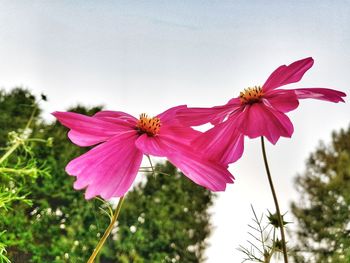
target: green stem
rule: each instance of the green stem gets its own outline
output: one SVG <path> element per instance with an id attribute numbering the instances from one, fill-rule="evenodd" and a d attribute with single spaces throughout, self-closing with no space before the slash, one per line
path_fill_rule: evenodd
<path id="1" fill-rule="evenodd" d="M 18 169 L 14 168 L 0 167 L 0 173 L 10 173 L 27 174 L 32 174 L 32 173 L 37 171 L 38 170 L 34 168 L 26 169 Z"/>
<path id="2" fill-rule="evenodd" d="M 124 196 L 122 197 L 120 197 L 117 207 L 114 213 L 110 223 L 106 230 L 104 234 L 98 243 L 92 254 L 87 262 L 88 263 L 93 263 L 94 261 L 94 260 L 103 246 L 106 240 L 110 234 L 118 217 L 124 200 Z"/>
<path id="3" fill-rule="evenodd" d="M 14 143 L 10 149 L 9 147 L 9 149 L 0 159 L 0 164 L 4 162 L 20 145 L 21 143 L 21 141 L 17 141 L 15 144 Z"/>
<path id="4" fill-rule="evenodd" d="M 155 171 L 150 157 L 149 155 L 146 155 L 149 161 L 151 168 L 153 177 L 155 175 Z"/>
<path id="5" fill-rule="evenodd" d="M 34 108 L 28 121 L 25 127 L 25 130 L 29 128 L 35 116 L 35 114 L 37 110 L 37 108 L 35 104 L 34 103 Z"/>
<path id="6" fill-rule="evenodd" d="M 40 142 L 45 143 L 48 141 L 44 139 L 32 138 L 30 139 L 25 140 L 28 142 Z"/>
<path id="7" fill-rule="evenodd" d="M 267 175 L 270 186 L 274 201 L 277 214 L 278 218 L 278 221 L 280 229 L 281 234 L 282 244 L 284 258 L 284 262 L 287 263 L 288 263 L 287 250 L 286 245 L 286 241 L 284 231 L 284 227 L 282 217 L 281 215 L 277 197 L 273 183 L 268 164 L 267 159 L 264 141 L 263 135 L 261 138 L 262 153 L 263 153 L 264 162 Z"/>

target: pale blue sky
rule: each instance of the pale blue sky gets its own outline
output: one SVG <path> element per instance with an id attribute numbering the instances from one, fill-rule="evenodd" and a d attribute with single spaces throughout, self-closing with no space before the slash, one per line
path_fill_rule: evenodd
<path id="1" fill-rule="evenodd" d="M 52 120 L 48 113 L 57 110 L 63 110 L 79 102 L 86 105 L 104 104 L 108 109 L 126 111 L 136 115 L 143 112 L 156 114 L 171 106 L 185 103 L 194 106 L 209 106 L 222 104 L 248 86 L 262 84 L 268 76 L 277 66 L 310 56 L 314 57 L 315 65 L 295 87 L 324 87 L 337 88 L 350 94 L 350 50 L 350 1 L 131 1 L 0 1 L 0 86 L 8 89 L 17 85 L 22 85 L 31 89 L 37 94 L 43 92 L 49 96 L 49 102 L 45 106 L 45 117 Z M 235 249 L 247 239 L 247 223 L 251 223 L 250 203 L 254 203 L 258 211 L 274 210 L 263 168 L 258 140 L 247 141 L 245 156 L 230 168 L 236 177 L 236 183 L 219 197 L 213 210 L 213 222 L 215 228 L 207 254 L 209 263 L 224 262 L 239 262 L 243 256 Z M 282 196 L 282 211 L 289 210 L 288 202 L 297 196 L 293 189 L 293 177 L 303 170 L 304 161 L 321 139 L 328 141 L 332 130 L 349 125 L 350 104 L 335 104 L 313 101 L 303 101 L 297 110 L 289 114 L 295 126 L 295 132 L 292 139 L 283 139 L 275 146 L 268 147 L 272 171 L 278 191 Z"/>

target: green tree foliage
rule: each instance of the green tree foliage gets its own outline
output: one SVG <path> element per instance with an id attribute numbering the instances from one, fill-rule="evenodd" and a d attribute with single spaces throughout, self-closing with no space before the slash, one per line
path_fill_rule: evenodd
<path id="1" fill-rule="evenodd" d="M 40 144 L 32 145 L 39 165 L 45 164 L 50 170 L 50 176 L 40 176 L 33 180 L 26 181 L 26 186 L 30 191 L 29 197 L 33 204 L 29 206 L 19 202 L 10 211 L 0 211 L 0 229 L 6 229 L 5 233 L 0 236 L 0 242 L 6 245 L 9 258 L 15 263 L 28 262 L 86 262 L 95 246 L 109 223 L 109 219 L 100 208 L 103 204 L 98 198 L 86 202 L 83 191 L 74 191 L 73 186 L 74 178 L 66 174 L 64 168 L 70 160 L 84 153 L 89 148 L 83 148 L 73 145 L 67 137 L 67 129 L 57 122 L 46 124 L 35 115 L 33 130 L 34 138 L 45 139 L 51 137 L 53 141 L 53 147 L 47 147 Z M 175 262 L 200 262 L 203 258 L 203 254 L 206 244 L 205 240 L 210 231 L 208 208 L 212 202 L 212 193 L 192 183 L 172 166 L 167 163 L 157 165 L 156 169 L 168 174 L 140 175 L 143 179 L 141 183 L 128 193 L 122 209 L 118 226 L 113 232 L 113 236 L 109 239 L 96 262 Z M 11 116 L 20 116 L 26 119 L 28 115 L 21 112 L 22 106 L 17 102 L 32 96 L 26 90 L 20 98 L 14 100 L 0 112 L 0 120 L 12 120 L 11 126 L 5 126 L 2 136 L 10 131 L 20 128 L 26 122 L 20 118 L 11 118 Z M 98 107 L 88 109 L 84 107 L 77 107 L 69 110 L 91 115 L 102 108 Z M 6 101 L 1 97 L 9 94 L 0 93 L 0 101 Z M 12 92 L 20 94 L 22 90 L 17 89 Z"/>
<path id="2" fill-rule="evenodd" d="M 350 153 L 350 128 L 332 134 L 332 143 L 328 146 L 321 144 L 309 158 L 306 165 L 306 171 L 296 179 L 296 186 L 301 196 L 301 200 L 292 204 L 292 211 L 296 218 L 298 223 L 298 228 L 296 233 L 298 245 L 295 251 L 295 262 L 350 262 Z"/>

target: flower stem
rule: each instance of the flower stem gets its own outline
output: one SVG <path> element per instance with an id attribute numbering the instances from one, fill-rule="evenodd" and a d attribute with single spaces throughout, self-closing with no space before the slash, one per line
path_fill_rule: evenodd
<path id="1" fill-rule="evenodd" d="M 123 196 L 121 197 L 120 198 L 117 207 L 111 219 L 111 221 L 104 234 L 98 243 L 92 254 L 87 262 L 88 263 L 93 263 L 94 261 L 94 260 L 103 246 L 106 240 L 110 234 L 118 217 L 124 200 L 124 196 Z"/>
<path id="2" fill-rule="evenodd" d="M 264 139 L 262 135 L 261 140 L 262 151 L 264 160 L 264 162 L 266 171 L 269 183 L 273 197 L 277 214 L 278 218 L 278 222 L 279 224 L 282 242 L 282 246 L 284 258 L 284 263 L 288 263 L 287 250 L 286 245 L 286 241 L 284 231 L 284 227 L 282 217 L 281 215 L 277 197 L 273 183 L 268 164 L 267 159 L 266 153 Z"/>
<path id="3" fill-rule="evenodd" d="M 21 144 L 20 140 L 19 142 L 18 140 L 16 143 L 12 145 L 12 146 L 0 159 L 0 164 L 4 162 Z"/>
<path id="4" fill-rule="evenodd" d="M 27 174 L 31 174 L 36 172 L 38 170 L 34 168 L 24 169 L 10 168 L 4 167 L 0 167 L 0 173 L 10 173 Z"/>
<path id="5" fill-rule="evenodd" d="M 152 161 L 149 155 L 146 155 L 149 161 L 152 172 L 153 177 L 155 175 L 155 171 L 153 166 Z"/>

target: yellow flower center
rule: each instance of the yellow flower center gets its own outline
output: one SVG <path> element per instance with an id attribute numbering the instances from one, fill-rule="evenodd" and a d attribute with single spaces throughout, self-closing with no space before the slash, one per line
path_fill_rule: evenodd
<path id="1" fill-rule="evenodd" d="M 143 113 L 142 113 L 137 123 L 137 128 L 140 133 L 145 133 L 150 136 L 155 136 L 159 132 L 161 124 L 160 121 L 161 120 L 157 117 L 149 118 L 147 114 Z"/>
<path id="2" fill-rule="evenodd" d="M 259 86 L 255 86 L 253 87 L 249 87 L 240 93 L 239 97 L 240 97 L 241 104 L 251 104 L 260 101 L 264 94 L 261 87 Z"/>

